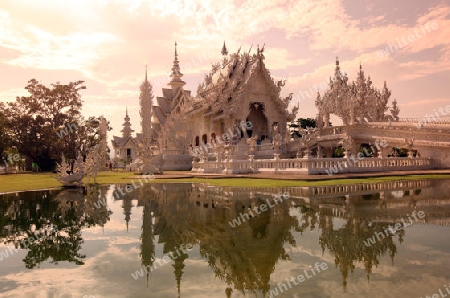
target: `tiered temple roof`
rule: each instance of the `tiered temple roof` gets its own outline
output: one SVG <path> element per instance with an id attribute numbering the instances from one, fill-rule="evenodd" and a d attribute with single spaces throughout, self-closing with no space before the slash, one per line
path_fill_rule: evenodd
<path id="1" fill-rule="evenodd" d="M 240 53 L 241 48 L 235 53 L 227 55 L 228 51 L 224 43 L 222 51 L 224 58 L 221 62 L 214 64 L 210 73 L 206 74 L 204 82 L 199 85 L 197 91 L 196 103 L 195 105 L 197 109 L 201 107 L 207 108 L 209 113 L 219 118 L 237 114 L 242 107 L 239 103 L 248 95 L 249 91 L 259 92 L 263 92 L 273 98 L 277 101 L 277 107 L 289 118 L 287 110 L 291 97 L 281 99 L 279 94 L 283 85 L 284 87 L 284 81 L 279 81 L 275 82 L 271 75 L 269 70 L 265 67 L 264 58 L 264 46 L 260 49 L 258 45 L 257 53 L 252 55 L 248 52 Z M 261 75 L 265 84 L 256 87 L 254 83 Z M 250 85 L 253 89 L 249 90 Z"/>
<path id="2" fill-rule="evenodd" d="M 114 136 L 113 137 L 112 144 L 114 148 L 119 148 L 124 146 L 129 140 L 135 144 L 135 140 L 133 139 L 132 134 L 135 130 L 131 129 L 130 117 L 128 116 L 128 112 L 126 108 L 126 115 L 124 119 L 123 129 L 121 130 L 122 134 L 122 137 Z"/>
<path id="3" fill-rule="evenodd" d="M 156 106 L 153 106 L 153 125 L 154 131 L 153 138 L 156 140 L 161 130 L 167 119 L 168 115 L 179 112 L 179 106 L 185 101 L 190 101 L 191 95 L 191 91 L 182 89 L 185 84 L 186 84 L 181 78 L 183 75 L 180 70 L 178 58 L 177 49 L 176 48 L 177 44 L 175 42 L 175 58 L 173 64 L 171 78 L 172 78 L 168 85 L 171 88 L 163 88 L 162 91 L 163 96 L 156 98 L 157 104 Z"/>

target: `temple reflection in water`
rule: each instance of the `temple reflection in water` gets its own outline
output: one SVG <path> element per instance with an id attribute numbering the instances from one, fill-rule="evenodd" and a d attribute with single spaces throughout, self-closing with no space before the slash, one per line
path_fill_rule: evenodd
<path id="1" fill-rule="evenodd" d="M 187 244 L 197 245 L 200 253 L 217 278 L 224 282 L 224 295 L 230 297 L 233 292 L 266 294 L 273 285 L 271 277 L 278 262 L 291 260 L 293 248 L 301 252 L 302 244 L 295 235 L 319 230 L 319 244 L 324 254 L 330 255 L 337 267 L 329 270 L 340 270 L 344 290 L 349 276 L 358 267 L 363 267 L 369 281 L 374 267 L 380 264 L 380 257 L 388 256 L 393 264 L 398 251 L 397 246 L 407 237 L 408 229 L 402 229 L 395 235 L 391 234 L 368 246 L 363 243 L 377 232 L 383 232 L 388 226 L 399 222 L 414 210 L 423 210 L 427 216 L 414 224 L 448 226 L 450 219 L 450 202 L 446 196 L 449 192 L 448 183 L 437 180 L 409 180 L 405 181 L 371 183 L 337 186 L 266 188 L 252 188 L 212 187 L 200 184 L 150 184 L 134 190 L 114 202 L 123 208 L 123 223 L 127 230 L 135 208 L 142 208 L 142 225 L 140 239 L 140 261 L 142 266 L 150 268 L 158 257 L 156 248 L 158 244 L 163 246 L 163 254 L 168 254 Z M 24 261 L 26 268 L 33 268 L 45 261 L 52 263 L 65 261 L 83 266 L 86 257 L 79 252 L 83 243 L 82 230 L 95 226 L 104 226 L 109 221 L 111 214 L 108 207 L 94 204 L 102 197 L 112 195 L 115 186 L 93 186 L 83 190 L 52 190 L 0 195 L 0 229 L 2 242 L 14 243 L 20 247 L 21 240 L 32 235 L 30 226 L 35 225 L 39 229 L 50 223 L 58 227 L 58 231 L 52 232 L 27 246 L 28 253 Z M 180 297 L 188 253 L 171 257 L 171 264 Z M 270 201 L 273 207 L 233 227 L 229 223 L 247 211 Z M 289 193 L 290 198 L 277 205 L 274 201 L 274 194 Z M 146 273 L 147 287 L 152 281 L 152 273 Z"/>

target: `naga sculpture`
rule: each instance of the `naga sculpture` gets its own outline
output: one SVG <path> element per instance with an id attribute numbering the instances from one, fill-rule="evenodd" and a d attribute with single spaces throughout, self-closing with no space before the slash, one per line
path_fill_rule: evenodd
<path id="1" fill-rule="evenodd" d="M 70 164 L 66 160 L 62 153 L 62 159 L 61 164 L 57 163 L 57 167 L 56 171 L 60 175 L 55 177 L 56 179 L 66 187 L 82 187 L 82 180 L 85 175 L 84 165 L 83 160 L 81 154 L 79 154 L 73 165 L 73 171 Z"/>

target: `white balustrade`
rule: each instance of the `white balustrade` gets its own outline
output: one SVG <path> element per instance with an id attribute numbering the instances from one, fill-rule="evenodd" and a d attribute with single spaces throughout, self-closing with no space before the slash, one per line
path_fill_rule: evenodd
<path id="1" fill-rule="evenodd" d="M 263 172 L 276 173 L 274 172 L 314 174 L 327 174 L 327 172 L 334 174 L 345 173 L 372 172 L 395 171 L 410 170 L 431 169 L 436 165 L 431 158 L 405 158 L 366 158 L 358 159 L 330 158 L 308 159 L 254 159 L 253 161 L 247 160 L 232 160 L 220 162 L 214 161 L 194 162 L 192 171 L 196 172 L 215 173 L 221 173 L 225 171 L 228 173 L 240 173 Z"/>

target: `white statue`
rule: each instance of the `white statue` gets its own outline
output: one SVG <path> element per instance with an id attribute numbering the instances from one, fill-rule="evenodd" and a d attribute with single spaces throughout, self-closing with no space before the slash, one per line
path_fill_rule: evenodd
<path id="1" fill-rule="evenodd" d="M 277 125 L 274 129 L 273 147 L 276 152 L 278 151 L 282 143 L 282 137 L 279 131 L 278 127 Z"/>
<path id="2" fill-rule="evenodd" d="M 66 187 L 80 187 L 82 184 L 82 180 L 85 174 L 84 170 L 84 166 L 81 155 L 79 154 L 77 159 L 74 163 L 73 168 L 73 172 L 70 164 L 66 160 L 62 153 L 62 159 L 61 164 L 57 164 L 57 171 L 59 175 L 55 178 Z"/>
<path id="3" fill-rule="evenodd" d="M 408 156 L 409 158 L 413 158 L 414 156 L 413 148 L 414 144 L 415 137 L 414 135 L 412 139 L 409 139 L 405 138 L 405 142 L 407 147 L 408 147 Z"/>
<path id="4" fill-rule="evenodd" d="M 98 144 L 97 145 L 93 147 L 87 156 L 85 162 L 86 174 L 88 177 L 88 185 L 90 182 L 91 177 L 95 178 L 94 179 L 94 183 L 97 184 L 96 177 L 100 169 L 104 164 L 102 160 L 102 156 L 101 147 L 103 147 Z"/>

